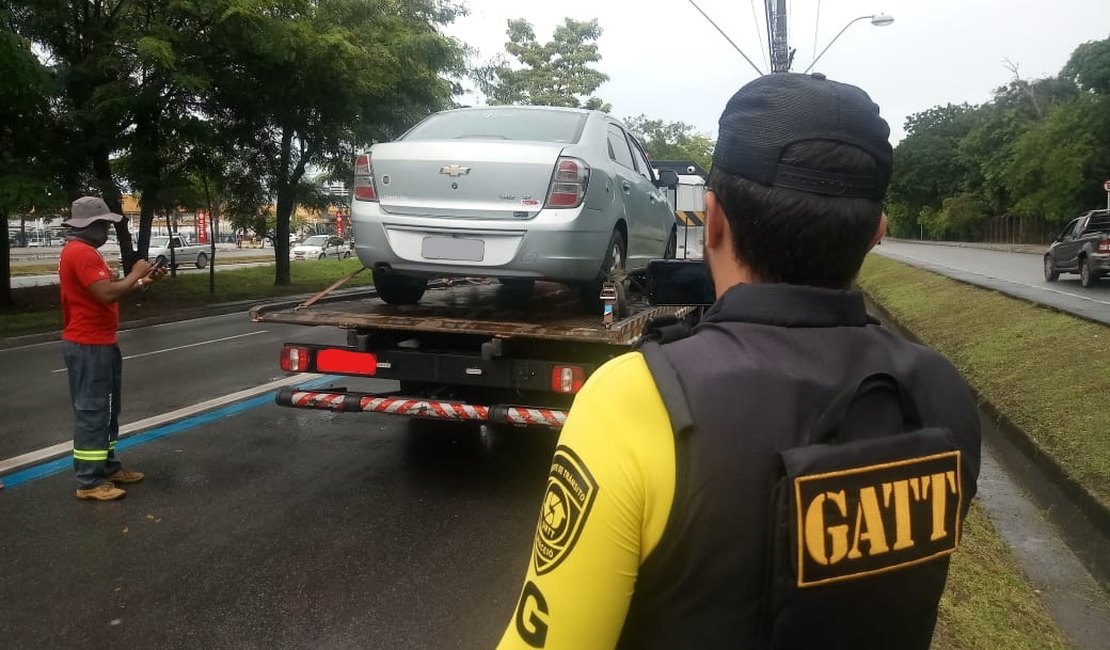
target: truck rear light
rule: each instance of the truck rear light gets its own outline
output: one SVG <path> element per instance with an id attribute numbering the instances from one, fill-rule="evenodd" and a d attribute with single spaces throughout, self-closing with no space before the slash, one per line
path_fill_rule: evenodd
<path id="1" fill-rule="evenodd" d="M 581 205 L 584 199 L 591 169 L 583 160 L 576 158 L 563 156 L 558 159 L 549 189 L 545 207 L 552 208 L 575 208 Z"/>
<path id="2" fill-rule="evenodd" d="M 289 372 L 305 372 L 310 366 L 310 352 L 308 347 L 287 345 L 282 348 L 280 360 L 281 370 Z"/>
<path id="3" fill-rule="evenodd" d="M 354 196 L 357 201 L 378 201 L 371 160 L 370 155 L 366 154 L 356 156 L 354 175 Z"/>
<path id="4" fill-rule="evenodd" d="M 319 349 L 316 356 L 316 372 L 323 373 L 331 373 L 352 375 L 375 376 L 378 365 L 376 355 L 368 352 L 360 352 L 338 349 Z"/>
<path id="5" fill-rule="evenodd" d="M 552 374 L 552 391 L 561 393 L 576 394 L 583 386 L 585 379 L 585 372 L 583 368 L 578 366 L 554 366 Z"/>

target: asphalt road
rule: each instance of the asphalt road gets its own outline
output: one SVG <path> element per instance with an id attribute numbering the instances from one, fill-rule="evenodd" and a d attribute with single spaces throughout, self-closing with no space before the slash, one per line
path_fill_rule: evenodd
<path id="1" fill-rule="evenodd" d="M 1065 274 L 1055 283 L 1046 282 L 1043 277 L 1042 258 L 1040 254 L 1016 253 L 975 248 L 884 240 L 883 244 L 872 249 L 874 253 L 924 268 L 967 282 L 1046 305 L 1110 325 L 1110 278 L 1105 278 L 1091 288 L 1080 287 L 1078 275 Z"/>
<path id="2" fill-rule="evenodd" d="M 510 430 L 489 444 L 470 429 L 453 429 L 381 415 L 332 413 L 278 408 L 268 387 L 287 377 L 276 367 L 281 341 L 340 342 L 338 330 L 251 324 L 242 313 L 123 332 L 125 429 L 145 421 L 139 432 L 121 442 L 121 458 L 149 476 L 118 503 L 87 503 L 74 500 L 71 467 L 65 457 L 4 476 L 9 487 L 0 493 L 0 634 L 3 647 L 267 648 L 492 648 L 510 619 L 526 564 L 554 438 L 550 433 Z M 1082 564 L 1038 512 L 1058 512 L 1052 501 L 1031 505 L 1024 488 L 1011 478 L 988 446 L 979 495 L 1077 648 L 1100 648 L 1110 616 L 1106 600 Z M 0 464 L 14 455 L 69 443 L 71 418 L 57 342 L 0 351 Z M 322 378 L 315 381 L 369 391 L 391 390 L 391 382 Z M 199 404 L 184 420 L 171 414 Z"/>
<path id="3" fill-rule="evenodd" d="M 396 418 L 295 411 L 274 406 L 271 392 L 125 439 L 140 443 L 120 452 L 124 461 L 149 475 L 117 503 L 82 503 L 71 497 L 75 485 L 64 457 L 57 473 L 8 486 L 0 495 L 0 635 L 5 647 L 313 648 L 492 648 L 510 617 L 526 563 L 540 495 L 554 443 L 551 434 L 517 431 L 496 445 L 483 445 L 475 431 L 411 425 Z M 257 327 L 238 314 L 121 333 L 125 357 L 123 422 L 130 423 L 280 378 L 275 357 L 281 341 L 329 342 L 342 337 L 331 329 Z M 3 411 L 0 459 L 69 439 L 70 415 L 59 349 L 55 343 L 1 351 Z M 389 382 L 345 383 L 364 390 L 389 390 Z"/>

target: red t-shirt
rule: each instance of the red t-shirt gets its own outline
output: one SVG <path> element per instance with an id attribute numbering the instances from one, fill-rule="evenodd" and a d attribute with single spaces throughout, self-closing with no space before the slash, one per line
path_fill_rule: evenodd
<path id="1" fill-rule="evenodd" d="M 112 344 L 116 342 L 118 323 L 118 303 L 104 304 L 97 300 L 88 287 L 98 281 L 106 280 L 110 282 L 114 280 L 112 272 L 96 248 L 80 240 L 72 240 L 64 246 L 60 256 L 59 271 L 63 320 L 63 340 L 84 344 Z"/>

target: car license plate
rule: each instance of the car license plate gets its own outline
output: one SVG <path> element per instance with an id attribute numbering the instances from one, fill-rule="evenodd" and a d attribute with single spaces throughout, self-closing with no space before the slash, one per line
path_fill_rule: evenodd
<path id="1" fill-rule="evenodd" d="M 427 259 L 441 259 L 459 261 L 473 261 L 478 262 L 484 260 L 484 250 L 485 242 L 480 239 L 472 239 L 453 237 L 437 237 L 431 236 L 423 238 L 422 247 L 422 256 Z"/>

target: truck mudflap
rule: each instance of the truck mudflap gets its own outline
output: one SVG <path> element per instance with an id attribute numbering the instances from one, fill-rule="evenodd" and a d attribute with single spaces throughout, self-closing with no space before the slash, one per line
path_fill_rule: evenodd
<path id="1" fill-rule="evenodd" d="M 287 407 L 346 412 L 373 412 L 429 419 L 463 422 L 479 422 L 555 428 L 560 428 L 565 424 L 567 414 L 563 410 L 516 405 L 484 405 L 453 401 L 406 397 L 396 394 L 376 394 L 348 391 L 343 389 L 317 390 L 283 389 L 276 395 L 276 404 Z"/>

